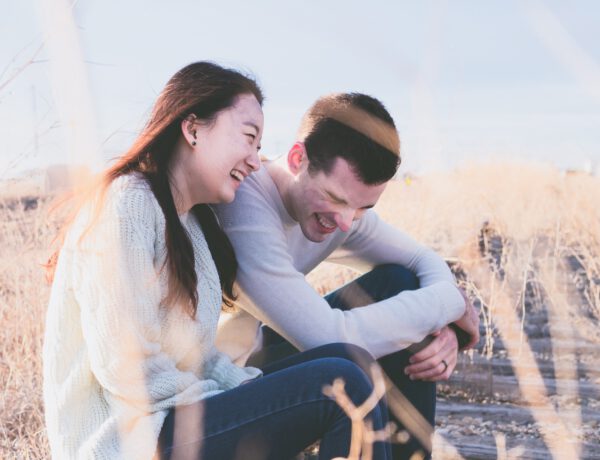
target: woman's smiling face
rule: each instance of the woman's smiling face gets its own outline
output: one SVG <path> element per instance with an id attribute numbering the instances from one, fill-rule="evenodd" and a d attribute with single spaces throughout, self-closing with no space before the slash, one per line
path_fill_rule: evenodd
<path id="1" fill-rule="evenodd" d="M 233 201 L 237 189 L 246 176 L 260 167 L 259 152 L 264 120 L 262 109 L 255 96 L 251 94 L 243 94 L 237 97 L 233 105 L 218 113 L 214 121 L 208 125 L 198 122 L 193 123 L 192 128 L 196 144 L 193 148 L 193 158 L 186 173 L 189 179 L 188 183 L 196 202 L 207 203 L 227 203 Z"/>

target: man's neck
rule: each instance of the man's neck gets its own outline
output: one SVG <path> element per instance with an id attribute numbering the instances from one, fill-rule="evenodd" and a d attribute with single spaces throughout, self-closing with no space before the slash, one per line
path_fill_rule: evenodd
<path id="1" fill-rule="evenodd" d="M 282 157 L 265 165 L 270 176 L 275 184 L 282 201 L 287 212 L 296 221 L 296 216 L 295 211 L 292 204 L 293 202 L 292 198 L 294 177 L 287 168 L 287 163 L 285 157 Z"/>

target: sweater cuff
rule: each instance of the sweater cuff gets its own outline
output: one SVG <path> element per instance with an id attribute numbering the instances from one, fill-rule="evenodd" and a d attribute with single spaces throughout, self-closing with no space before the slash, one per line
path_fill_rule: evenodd
<path id="1" fill-rule="evenodd" d="M 466 306 L 464 298 L 457 287 L 452 283 L 447 282 L 442 285 L 438 291 L 440 297 L 443 310 L 441 313 L 441 318 L 445 318 L 443 326 L 447 325 L 456 321 L 464 315 Z"/>
<path id="2" fill-rule="evenodd" d="M 262 372 L 260 369 L 252 367 L 239 367 L 236 365 L 223 360 L 224 361 L 217 362 L 215 366 L 211 371 L 211 377 L 218 382 L 220 387 L 225 390 L 227 390 L 235 388 L 244 382 L 262 376 Z"/>

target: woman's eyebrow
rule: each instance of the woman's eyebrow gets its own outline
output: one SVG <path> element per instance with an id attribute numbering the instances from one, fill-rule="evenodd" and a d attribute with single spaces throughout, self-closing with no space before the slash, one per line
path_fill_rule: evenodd
<path id="1" fill-rule="evenodd" d="M 254 123 L 250 121 L 246 121 L 242 123 L 244 124 L 242 125 L 249 126 L 255 129 L 257 134 L 260 132 L 259 127 Z"/>

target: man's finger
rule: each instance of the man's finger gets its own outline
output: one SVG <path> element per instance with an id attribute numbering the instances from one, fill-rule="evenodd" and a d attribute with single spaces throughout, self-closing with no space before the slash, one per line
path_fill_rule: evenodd
<path id="1" fill-rule="evenodd" d="M 446 348 L 439 353 L 425 360 L 409 365 L 405 367 L 404 372 L 409 375 L 418 374 L 425 371 L 438 367 L 443 360 L 450 365 L 452 363 L 456 363 L 457 353 L 456 347 Z"/>
<path id="2" fill-rule="evenodd" d="M 419 374 L 419 373 L 427 371 L 431 369 L 440 368 L 440 364 L 444 361 L 449 364 L 453 361 L 452 357 L 453 353 L 449 352 L 442 355 L 438 355 L 424 361 L 406 366 L 405 373 L 409 375 Z"/>
<path id="3" fill-rule="evenodd" d="M 449 328 L 445 328 L 442 332 L 440 337 L 436 338 L 435 341 L 442 345 L 437 352 L 421 360 L 417 358 L 424 356 L 429 350 L 424 350 L 418 355 L 413 356 L 414 360 L 411 358 L 411 364 L 405 367 L 404 371 L 412 379 L 431 379 L 438 380 L 447 379 L 452 373 L 457 362 L 458 348 L 458 342 L 455 332 Z"/>
<path id="4" fill-rule="evenodd" d="M 442 361 L 434 357 L 430 358 L 430 359 L 406 366 L 404 372 L 409 375 L 419 373 L 433 368 L 439 364 Z"/>
<path id="5" fill-rule="evenodd" d="M 435 381 L 446 380 L 450 377 L 456 366 L 457 362 L 457 354 L 449 354 L 447 357 L 440 361 L 435 365 L 429 367 L 428 369 L 416 372 L 410 373 L 409 376 L 412 380 L 416 380 Z"/>
<path id="6" fill-rule="evenodd" d="M 409 378 L 412 380 L 428 380 L 436 377 L 440 375 L 444 370 L 444 365 L 440 362 L 438 365 L 432 368 L 416 373 L 409 374 Z"/>
<path id="7" fill-rule="evenodd" d="M 409 362 L 412 364 L 424 361 L 438 354 L 443 347 L 443 343 L 441 343 L 442 338 L 436 337 L 434 341 L 422 350 L 409 358 Z"/>
<path id="8" fill-rule="evenodd" d="M 442 351 L 446 348 L 456 348 L 458 351 L 458 343 L 456 339 L 456 334 L 447 327 L 446 327 L 441 330 L 439 335 L 427 346 L 422 350 L 412 356 L 408 361 L 412 364 L 421 362 L 431 358 Z"/>
<path id="9" fill-rule="evenodd" d="M 440 350 L 444 348 L 446 336 L 445 334 L 441 334 L 433 338 L 431 343 L 421 350 L 413 355 L 409 360 L 410 363 L 415 363 L 423 361 L 428 359 L 434 356 L 440 352 Z"/>

